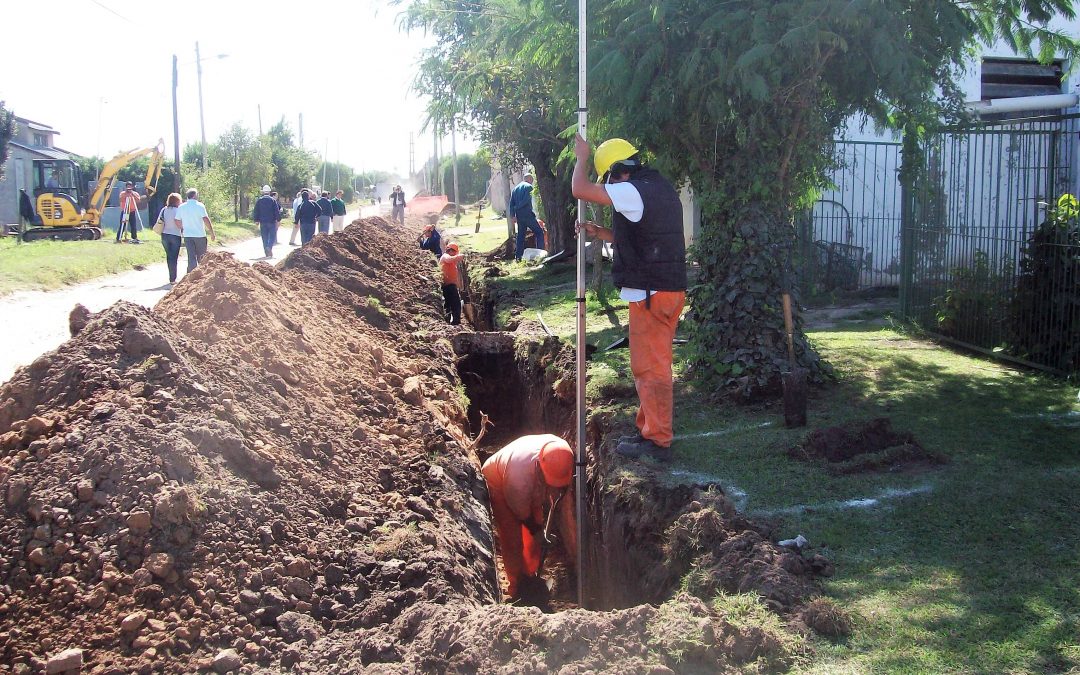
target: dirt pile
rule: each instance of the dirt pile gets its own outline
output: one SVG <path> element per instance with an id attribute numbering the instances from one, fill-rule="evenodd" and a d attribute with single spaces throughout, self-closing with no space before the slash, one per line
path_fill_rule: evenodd
<path id="1" fill-rule="evenodd" d="M 607 613 L 578 610 L 547 616 L 534 609 L 498 605 L 490 523 L 477 455 L 468 445 L 468 420 L 452 337 L 460 330 L 443 323 L 431 255 L 415 247 L 414 234 L 373 217 L 296 251 L 278 267 L 241 265 L 226 254 L 211 254 L 152 311 L 122 302 L 99 314 L 73 316 L 73 339 L 18 372 L 0 391 L 0 659 L 16 673 L 55 672 L 76 666 L 93 673 L 296 670 L 331 672 L 502 671 L 506 672 L 719 670 L 733 663 L 784 666 L 798 650 L 778 634 L 747 628 L 718 608 L 689 597 Z M 654 580 L 656 601 L 666 600 L 662 588 L 705 554 L 679 543 L 683 528 L 707 553 L 716 553 L 710 538 L 733 539 L 725 526 L 710 529 L 689 523 L 717 506 L 695 497 L 672 512 L 675 525 L 656 520 L 653 545 L 679 559 Z M 523 350 L 522 359 L 534 358 L 536 386 L 552 388 L 548 403 L 566 398 L 556 349 Z M 649 487 L 636 490 L 638 512 L 650 509 Z M 767 574 L 737 585 L 761 590 Z M 605 539 L 612 549 L 638 542 Z"/>
<path id="2" fill-rule="evenodd" d="M 800 444 L 789 449 L 788 455 L 797 460 L 823 463 L 830 472 L 836 474 L 848 474 L 879 470 L 898 471 L 908 471 L 926 468 L 946 463 L 948 458 L 924 449 L 911 433 L 893 431 L 890 418 L 877 418 L 861 424 L 857 423 L 812 430 Z"/>

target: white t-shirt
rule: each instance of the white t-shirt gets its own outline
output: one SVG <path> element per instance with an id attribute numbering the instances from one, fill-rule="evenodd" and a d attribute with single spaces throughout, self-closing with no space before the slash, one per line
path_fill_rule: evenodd
<path id="1" fill-rule="evenodd" d="M 630 182 L 603 184 L 612 202 L 613 208 L 633 223 L 639 222 L 643 216 L 644 205 L 639 191 Z M 639 302 L 646 299 L 646 291 L 642 289 L 624 287 L 620 289 L 620 299 L 629 302 Z"/>
<path id="2" fill-rule="evenodd" d="M 207 237 L 203 217 L 209 217 L 203 204 L 196 199 L 189 199 L 177 208 L 177 215 L 180 219 L 182 223 L 184 237 Z"/>

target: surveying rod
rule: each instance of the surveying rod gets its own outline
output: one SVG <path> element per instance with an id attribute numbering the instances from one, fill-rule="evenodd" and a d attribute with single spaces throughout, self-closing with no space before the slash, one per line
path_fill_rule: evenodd
<path id="1" fill-rule="evenodd" d="M 585 403 L 586 381 L 585 336 L 586 327 L 585 246 L 586 234 L 579 228 L 576 244 L 576 422 L 577 433 L 575 473 L 576 520 L 577 536 L 577 600 L 580 607 L 584 606 L 583 598 L 584 504 L 586 485 L 586 429 Z M 578 133 L 587 140 L 586 55 L 586 0 L 578 0 L 579 38 L 578 42 L 579 80 Z M 584 200 L 579 199 L 577 203 L 577 224 L 584 223 Z"/>

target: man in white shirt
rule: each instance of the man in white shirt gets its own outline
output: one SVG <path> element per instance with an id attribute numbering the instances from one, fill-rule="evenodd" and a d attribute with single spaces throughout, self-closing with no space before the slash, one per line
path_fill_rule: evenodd
<path id="1" fill-rule="evenodd" d="M 613 207 L 612 228 L 605 228 L 588 221 L 581 226 L 588 235 L 613 243 L 612 277 L 622 299 L 629 303 L 629 326 L 631 367 L 640 401 L 636 422 L 639 434 L 622 439 L 616 448 L 618 454 L 635 458 L 646 454 L 662 461 L 670 460 L 673 429 L 672 343 L 685 299 L 687 280 L 681 202 L 673 186 L 656 171 L 643 165 L 634 146 L 622 139 L 611 138 L 597 147 L 594 162 L 600 182 L 594 185 L 588 178 L 589 144 L 578 134 L 575 143 L 576 163 L 572 179 L 572 191 L 576 198 Z"/>
<path id="2" fill-rule="evenodd" d="M 216 236 L 214 232 L 211 220 L 205 207 L 197 198 L 198 194 L 197 189 L 189 189 L 187 193 L 187 199 L 177 210 L 177 216 L 181 221 L 188 262 L 187 271 L 191 273 L 208 250 L 207 233 L 211 241 L 216 241 Z"/>

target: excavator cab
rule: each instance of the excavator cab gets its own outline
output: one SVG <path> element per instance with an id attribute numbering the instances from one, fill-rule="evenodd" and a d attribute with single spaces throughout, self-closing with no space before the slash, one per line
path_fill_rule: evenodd
<path id="1" fill-rule="evenodd" d="M 85 197 L 81 172 L 77 164 L 70 160 L 50 159 L 52 160 L 34 160 L 33 165 L 33 193 L 35 200 L 36 214 L 35 225 L 47 227 L 71 227 L 79 225 Z"/>

